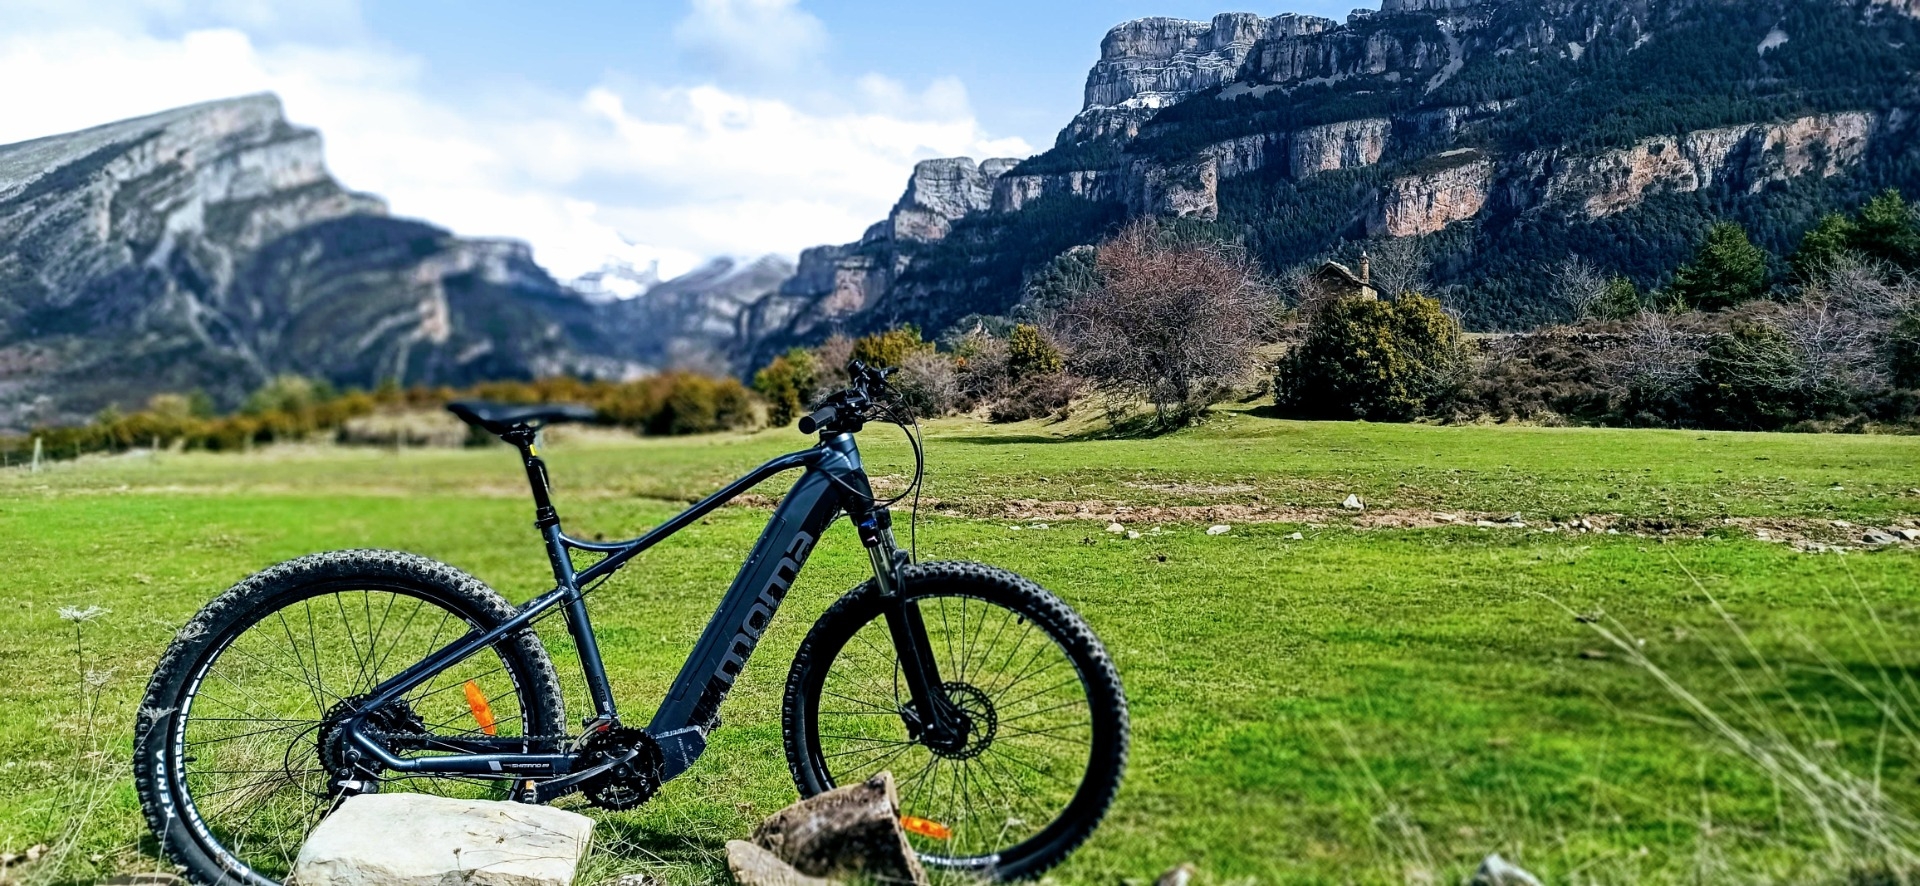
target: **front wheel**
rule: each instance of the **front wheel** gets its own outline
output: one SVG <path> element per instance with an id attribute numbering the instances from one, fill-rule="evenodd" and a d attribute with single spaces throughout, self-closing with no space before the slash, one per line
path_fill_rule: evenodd
<path id="1" fill-rule="evenodd" d="M 932 563 L 903 569 L 897 597 L 888 598 L 871 582 L 842 598 L 814 625 L 796 657 L 788 680 L 783 714 L 788 762 L 800 794 L 808 797 L 888 771 L 894 772 L 910 839 L 925 864 L 1003 880 L 1033 878 L 1056 865 L 1088 838 L 1108 809 L 1123 777 L 1128 743 L 1128 713 L 1118 674 L 1098 639 L 1072 609 L 1039 586 L 1012 573 L 976 564 Z M 964 737 L 935 740 L 922 734 L 886 617 L 890 606 L 918 607 L 947 702 L 962 715 Z"/>

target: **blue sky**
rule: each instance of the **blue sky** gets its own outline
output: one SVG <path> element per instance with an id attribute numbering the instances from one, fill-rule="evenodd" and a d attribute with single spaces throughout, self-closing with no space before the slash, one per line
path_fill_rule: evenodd
<path id="1" fill-rule="evenodd" d="M 1237 5 L 1206 0 L 1082 0 L 1075 2 L 992 0 L 963 3 L 899 2 L 895 0 L 807 0 L 798 7 L 820 20 L 827 34 L 826 67 L 843 78 L 876 71 L 906 82 L 956 76 L 967 88 L 980 119 L 990 133 L 1017 135 L 1043 147 L 1079 109 L 1086 72 L 1097 58 L 1100 38 L 1114 24 L 1150 15 L 1204 20 L 1220 12 L 1247 11 L 1268 15 L 1291 11 L 1341 18 L 1365 0 L 1297 0 Z M 675 46 L 674 27 L 687 10 L 680 2 L 591 2 L 532 4 L 510 0 L 372 0 L 365 9 L 373 30 L 429 59 L 433 88 L 453 92 L 484 84 L 543 84 L 584 89 L 611 74 L 651 81 L 683 81 L 710 78 L 715 72 Z"/>
<path id="2" fill-rule="evenodd" d="M 1234 8 L 1205 0 L 1090 0 L 1073 3 L 991 0 L 961 4 L 867 0 L 586 0 L 536 3 L 502 0 L 0 0 L 0 83 L 34 83 L 35 89 L 0 89 L 0 145 L 198 102 L 266 90 L 281 96 L 291 119 L 325 134 L 329 167 L 346 185 L 387 197 L 395 213 L 429 220 L 465 235 L 511 237 L 532 242 L 537 258 L 565 279 L 615 261 L 675 274 L 713 256 L 783 253 L 856 238 L 898 198 L 915 161 L 944 156 L 1018 156 L 1044 149 L 1079 108 L 1086 73 L 1111 25 L 1149 15 L 1204 19 L 1225 11 L 1345 15 L 1357 0 L 1299 0 Z"/>

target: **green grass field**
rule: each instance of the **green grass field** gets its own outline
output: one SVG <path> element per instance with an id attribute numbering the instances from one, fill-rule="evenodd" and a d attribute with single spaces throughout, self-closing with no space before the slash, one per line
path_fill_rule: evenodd
<path id="1" fill-rule="evenodd" d="M 1288 423 L 1231 410 L 1201 427 L 1157 439 L 1101 439 L 1071 427 L 943 422 L 929 429 L 930 473 L 918 540 L 923 559 L 977 559 L 1028 574 L 1079 608 L 1115 655 L 1133 705 L 1134 749 L 1128 780 L 1106 825 L 1052 878 L 1067 884 L 1144 882 L 1179 862 L 1195 862 L 1203 883 L 1456 882 L 1494 850 L 1555 882 L 1824 882 L 1911 864 L 1920 848 L 1919 550 L 1860 546 L 1863 530 L 1920 526 L 1920 438 Z M 49 859 L 7 871 L 16 880 L 84 883 L 116 871 L 152 868 L 126 761 L 135 707 L 154 662 L 183 621 L 231 583 L 275 561 L 322 549 L 383 546 L 426 554 L 465 568 L 519 602 L 547 588 L 546 563 L 508 450 L 382 452 L 289 447 L 242 456 L 147 454 L 0 472 L 0 603 L 11 622 L 0 635 L 1 852 L 50 844 Z M 603 815 L 593 878 L 643 870 L 680 884 L 723 878 L 722 845 L 795 797 L 780 751 L 779 697 L 794 648 L 815 616 L 863 577 L 865 554 L 844 524 L 829 533 L 731 699 L 709 755 L 644 809 Z M 644 723 L 766 517 L 766 499 L 720 512 L 647 556 L 591 599 L 613 677 L 630 719 Z M 791 431 L 675 441 L 559 436 L 549 448 L 562 511 L 575 534 L 629 537 L 757 462 L 805 443 Z M 884 428 L 866 440 L 872 474 L 896 488 L 907 475 L 907 449 Z M 543 629 L 566 677 L 568 644 L 557 623 Z M 1636 658 L 1641 654 L 1701 702 L 1692 707 Z M 110 609 L 84 625 L 61 619 L 60 608 Z M 1340 509 L 1349 493 L 1366 499 L 1365 513 Z M 1631 632 L 1623 649 L 1598 633 Z M 1116 518 L 1141 538 L 1106 532 Z"/>

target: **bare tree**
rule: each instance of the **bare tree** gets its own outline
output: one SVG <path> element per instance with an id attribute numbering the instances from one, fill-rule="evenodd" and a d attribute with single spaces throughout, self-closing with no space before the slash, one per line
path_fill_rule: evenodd
<path id="1" fill-rule="evenodd" d="M 1132 224 L 1098 249 L 1099 285 L 1068 302 L 1055 317 L 1056 334 L 1067 347 L 1070 367 L 1107 396 L 1111 408 L 1144 399 L 1152 404 L 1162 425 L 1188 422 L 1231 393 L 1256 368 L 1257 352 L 1277 309 L 1277 296 L 1252 259 L 1239 249 L 1220 243 L 1178 242 L 1151 219 Z"/>
<path id="2" fill-rule="evenodd" d="M 1920 283 L 1883 264 L 1848 255 L 1825 263 L 1815 280 L 1802 289 L 1800 300 L 1769 320 L 1799 356 L 1802 389 L 1843 388 L 1868 391 L 1885 389 L 1891 382 L 1890 348 L 1899 322 L 1920 307 Z"/>
<path id="3" fill-rule="evenodd" d="M 1322 307 L 1342 294 L 1319 275 L 1319 269 L 1326 263 L 1324 258 L 1291 266 L 1280 273 L 1273 283 L 1273 287 L 1279 299 L 1294 310 L 1300 320 L 1310 320 Z"/>
<path id="4" fill-rule="evenodd" d="M 1598 267 L 1584 257 L 1571 254 L 1550 271 L 1551 293 L 1554 300 L 1567 307 L 1576 321 L 1594 316 L 1601 301 L 1608 293 L 1609 279 Z"/>
<path id="5" fill-rule="evenodd" d="M 915 414 L 921 417 L 938 417 L 954 412 L 963 401 L 963 387 L 953 361 L 950 356 L 929 349 L 910 353 L 898 368 L 898 376 L 893 382 Z"/>
<path id="6" fill-rule="evenodd" d="M 1699 337 L 1681 331 L 1670 316 L 1654 312 L 1642 312 L 1632 323 L 1625 341 L 1608 353 L 1610 374 L 1616 388 L 1643 396 L 1660 397 L 1675 395 L 1691 387 L 1699 379 L 1699 366 L 1704 353 Z"/>
<path id="7" fill-rule="evenodd" d="M 1416 237 L 1378 239 L 1368 243 L 1367 258 L 1370 265 L 1371 284 L 1383 297 L 1394 298 L 1410 293 L 1428 293 L 1431 287 L 1432 259 L 1423 240 Z"/>

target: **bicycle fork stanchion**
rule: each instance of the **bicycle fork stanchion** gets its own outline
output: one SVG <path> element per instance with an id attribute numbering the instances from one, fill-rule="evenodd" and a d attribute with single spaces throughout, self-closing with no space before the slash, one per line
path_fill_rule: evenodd
<path id="1" fill-rule="evenodd" d="M 963 746 L 968 732 L 964 716 L 951 702 L 943 684 L 922 613 L 916 603 L 903 599 L 899 572 L 909 563 L 910 555 L 898 549 L 891 527 L 891 514 L 886 508 L 876 508 L 860 513 L 850 513 L 871 560 L 878 587 L 889 603 L 885 611 L 887 625 L 910 691 L 912 703 L 910 711 L 902 711 L 909 737 L 935 749 Z"/>

